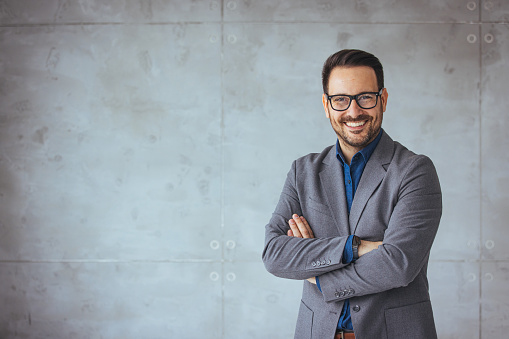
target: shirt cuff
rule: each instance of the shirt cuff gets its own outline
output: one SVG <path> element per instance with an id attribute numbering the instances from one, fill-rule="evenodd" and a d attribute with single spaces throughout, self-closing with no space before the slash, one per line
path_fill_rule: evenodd
<path id="1" fill-rule="evenodd" d="M 353 260 L 353 253 L 352 244 L 354 235 L 350 235 L 347 239 L 343 253 L 342 263 L 345 264 L 350 264 Z"/>

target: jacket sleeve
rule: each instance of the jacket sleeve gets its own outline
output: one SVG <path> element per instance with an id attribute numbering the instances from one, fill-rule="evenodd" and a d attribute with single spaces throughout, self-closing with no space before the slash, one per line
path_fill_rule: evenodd
<path id="1" fill-rule="evenodd" d="M 383 239 L 383 245 L 359 258 L 356 262 L 342 269 L 329 272 L 320 276 L 320 282 L 325 301 L 338 301 L 354 296 L 337 293 L 337 291 L 353 289 L 355 296 L 359 296 L 382 292 L 391 289 L 406 286 L 412 282 L 427 263 L 432 244 L 438 229 L 442 211 L 442 199 L 440 185 L 436 171 L 430 159 L 424 156 L 418 156 L 409 167 L 402 179 L 398 194 L 398 200 L 393 211 Z"/>
<path id="2" fill-rule="evenodd" d="M 262 259 L 267 270 L 274 275 L 282 278 L 302 280 L 336 270 L 345 266 L 342 262 L 343 252 L 348 236 L 338 237 L 306 239 L 287 236 L 287 232 L 290 228 L 287 221 L 295 214 L 302 215 L 301 201 L 304 199 L 299 194 L 296 184 L 298 175 L 295 161 L 287 176 L 279 201 L 273 214 L 265 229 L 265 246 L 263 252 Z"/>

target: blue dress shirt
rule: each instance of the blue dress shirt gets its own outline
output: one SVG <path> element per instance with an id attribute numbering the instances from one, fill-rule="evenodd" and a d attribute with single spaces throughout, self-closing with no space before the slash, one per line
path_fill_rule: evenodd
<path id="1" fill-rule="evenodd" d="M 349 166 L 345 160 L 338 141 L 336 143 L 336 147 L 337 157 L 343 167 L 345 188 L 346 194 L 348 212 L 349 214 L 355 193 L 361 178 L 365 166 L 382 136 L 383 130 L 381 130 L 377 137 L 368 145 L 354 155 Z M 346 299 L 338 323 L 338 329 L 354 330 L 351 319 L 349 299 Z M 347 239 L 343 254 L 342 264 L 350 264 L 353 260 L 353 254 L 352 245 L 353 235 L 350 235 Z M 321 292 L 319 281 L 319 277 L 316 278 L 317 285 Z"/>

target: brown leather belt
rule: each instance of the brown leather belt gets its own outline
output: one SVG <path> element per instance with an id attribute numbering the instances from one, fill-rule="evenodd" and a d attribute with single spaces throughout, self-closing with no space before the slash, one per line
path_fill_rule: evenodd
<path id="1" fill-rule="evenodd" d="M 353 332 L 349 332 L 337 331 L 335 335 L 334 339 L 355 339 L 355 334 Z"/>

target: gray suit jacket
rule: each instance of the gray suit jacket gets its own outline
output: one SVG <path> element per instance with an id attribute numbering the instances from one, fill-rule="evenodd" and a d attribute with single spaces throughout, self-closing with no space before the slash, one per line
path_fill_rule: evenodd
<path id="1" fill-rule="evenodd" d="M 345 298 L 350 298 L 350 310 L 356 338 L 361 339 L 385 338 L 390 339 L 428 339 L 437 337 L 428 290 L 427 267 L 430 250 L 438 228 L 442 210 L 441 190 L 434 165 L 426 156 L 415 154 L 393 140 L 384 132 L 365 168 L 348 215 L 342 166 L 336 157 L 336 149 L 332 145 L 319 154 L 310 154 L 295 161 L 289 172 L 278 204 L 266 229 L 265 247 L 263 253 L 263 260 L 267 270 L 278 277 L 302 280 L 319 275 L 322 292 L 313 284 L 305 280 L 295 335 L 295 339 L 333 339 Z M 351 234 L 358 235 L 362 240 L 383 241 L 383 245 L 359 258 L 354 264 L 342 264 L 342 256 L 347 237 Z M 287 237 L 288 221 L 293 213 L 305 216 L 315 235 L 314 239 Z"/>

